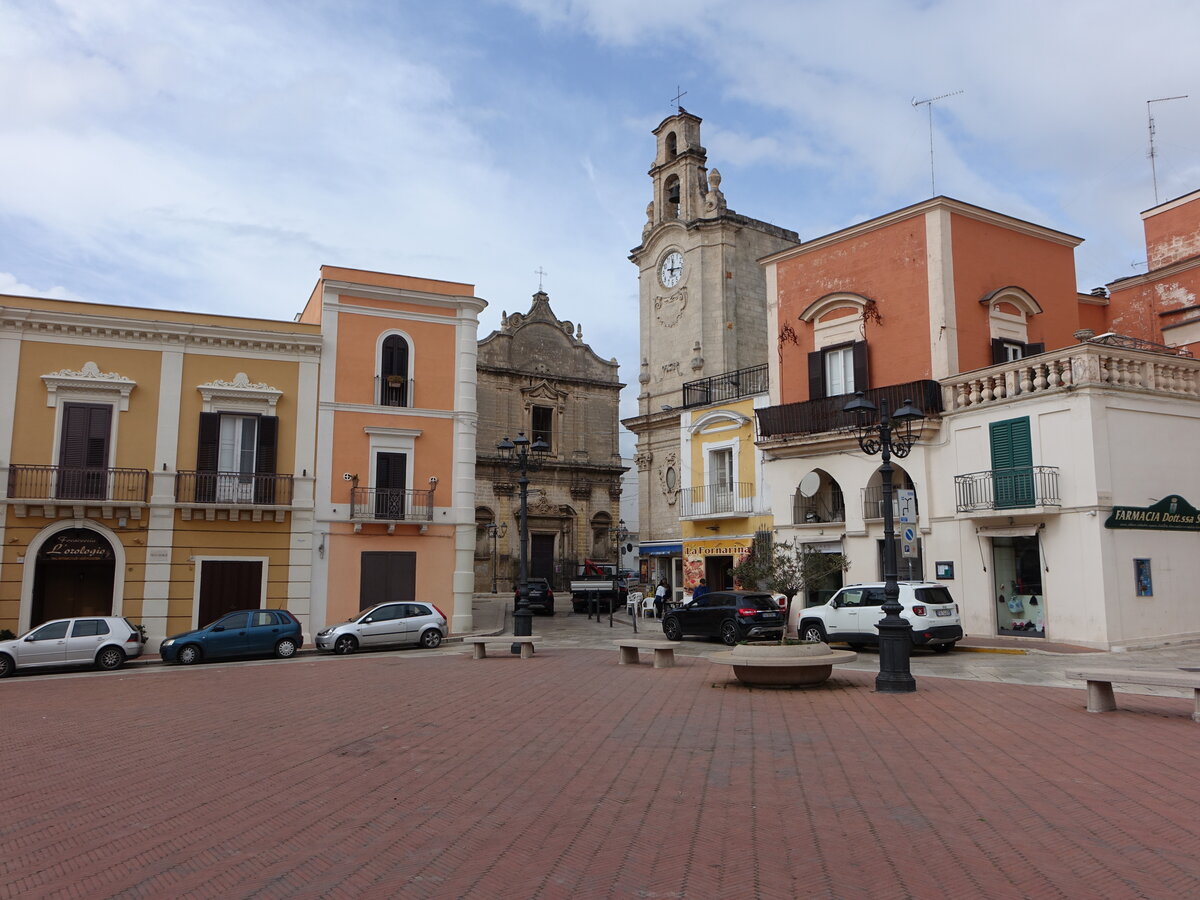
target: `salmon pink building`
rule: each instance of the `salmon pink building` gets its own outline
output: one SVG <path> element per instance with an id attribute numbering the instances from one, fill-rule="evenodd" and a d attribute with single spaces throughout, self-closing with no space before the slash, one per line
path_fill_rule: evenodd
<path id="1" fill-rule="evenodd" d="M 344 620 L 360 609 L 384 601 L 420 600 L 435 603 L 447 617 L 454 632 L 471 629 L 473 584 L 477 325 L 485 302 L 474 296 L 473 285 L 325 266 L 299 321 L 320 325 L 323 344 L 317 415 L 317 470 L 312 591 L 314 628 Z"/>

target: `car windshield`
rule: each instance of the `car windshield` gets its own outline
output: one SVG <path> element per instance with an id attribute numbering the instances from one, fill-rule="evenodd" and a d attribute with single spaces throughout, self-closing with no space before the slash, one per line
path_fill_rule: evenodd
<path id="1" fill-rule="evenodd" d="M 947 589 L 939 586 L 940 587 L 933 587 L 919 588 L 915 590 L 916 599 L 920 602 L 932 605 L 938 605 L 953 604 L 954 602 L 952 597 Z"/>

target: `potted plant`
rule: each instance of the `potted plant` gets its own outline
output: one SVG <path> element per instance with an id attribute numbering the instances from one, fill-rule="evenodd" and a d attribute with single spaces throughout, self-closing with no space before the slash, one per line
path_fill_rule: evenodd
<path id="1" fill-rule="evenodd" d="M 855 652 L 830 649 L 826 643 L 788 638 L 786 620 L 778 643 L 742 643 L 729 652 L 712 655 L 709 659 L 714 663 L 732 666 L 736 678 L 743 683 L 762 686 L 793 687 L 821 683 L 829 677 L 835 664 L 852 661 L 856 656 Z M 818 583 L 829 575 L 847 570 L 850 564 L 844 555 L 819 552 L 804 544 L 788 542 L 773 543 L 770 533 L 759 533 L 748 556 L 734 568 L 732 573 L 736 583 L 784 594 L 789 604 L 809 586 Z"/>

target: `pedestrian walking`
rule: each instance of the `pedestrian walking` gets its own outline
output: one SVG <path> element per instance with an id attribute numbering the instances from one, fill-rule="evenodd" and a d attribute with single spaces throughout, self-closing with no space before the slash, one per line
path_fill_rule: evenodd
<path id="1" fill-rule="evenodd" d="M 656 618 L 662 619 L 664 615 L 666 599 L 669 589 L 668 583 L 665 579 L 661 579 L 655 593 L 654 599 L 654 603 Z"/>

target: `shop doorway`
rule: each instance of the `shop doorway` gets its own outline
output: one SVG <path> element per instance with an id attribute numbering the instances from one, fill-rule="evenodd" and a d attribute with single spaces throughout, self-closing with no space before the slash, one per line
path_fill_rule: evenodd
<path id="1" fill-rule="evenodd" d="M 200 579 L 197 616 L 197 626 L 203 626 L 213 622 L 227 613 L 238 610 L 255 609 L 262 607 L 263 563 L 258 560 L 200 560 Z"/>
<path id="2" fill-rule="evenodd" d="M 38 553 L 35 569 L 29 628 L 49 620 L 83 616 L 112 616 L 115 572 L 115 556 L 112 546 L 104 536 L 89 529 L 68 529 L 56 533 L 43 544 Z"/>
<path id="3" fill-rule="evenodd" d="M 415 581 L 416 553 L 408 551 L 367 551 L 360 554 L 360 610 L 384 602 L 407 602 L 416 600 Z"/>
<path id="4" fill-rule="evenodd" d="M 1040 542 L 1037 536 L 1023 537 L 993 537 L 992 544 L 997 634 L 1036 637 L 1046 637 L 1047 599 L 1043 590 Z"/>
<path id="5" fill-rule="evenodd" d="M 733 561 L 733 556 L 705 556 L 705 566 L 704 575 L 709 590 L 730 590 L 734 588 L 732 575 Z"/>

